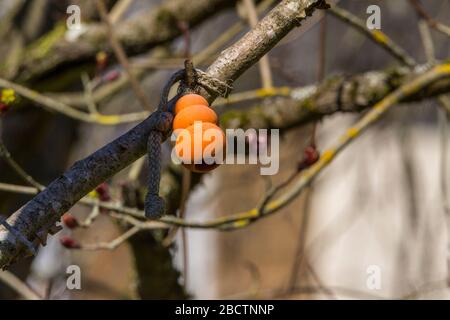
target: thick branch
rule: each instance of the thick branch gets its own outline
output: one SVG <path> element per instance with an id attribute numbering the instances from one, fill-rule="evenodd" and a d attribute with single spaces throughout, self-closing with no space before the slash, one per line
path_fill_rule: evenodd
<path id="1" fill-rule="evenodd" d="M 236 0 L 198 0 L 187 3 L 186 0 L 169 0 L 163 2 L 160 6 L 150 9 L 116 25 L 117 37 L 124 47 L 128 55 L 140 53 L 159 44 L 169 41 L 180 35 L 181 31 L 175 27 L 177 21 L 186 21 L 191 26 L 195 26 L 225 7 L 233 6 Z M 28 81 L 39 77 L 63 65 L 85 61 L 92 60 L 97 52 L 102 50 L 111 52 L 108 42 L 107 29 L 104 24 L 87 24 L 87 30 L 75 42 L 65 38 L 65 29 L 63 25 L 58 26 L 49 34 L 35 42 L 23 55 L 23 61 L 17 78 L 21 81 Z"/>
<path id="2" fill-rule="evenodd" d="M 207 73 L 213 77 L 223 81 L 234 81 L 249 68 L 253 65 L 271 49 L 290 31 L 295 27 L 300 25 L 301 20 L 312 13 L 315 8 L 326 8 L 325 2 L 321 0 L 302 0 L 298 1 L 284 1 L 270 12 L 263 20 L 259 22 L 252 32 L 248 33 L 233 45 L 227 49 L 223 51 L 216 61 L 207 69 Z M 209 97 L 210 103 L 217 96 L 210 92 L 204 92 Z"/>
<path id="3" fill-rule="evenodd" d="M 130 164 L 145 153 L 147 138 L 150 130 L 154 127 L 157 117 L 154 113 L 146 120 L 125 134 L 85 159 L 78 162 L 59 178 L 51 183 L 47 188 L 9 218 L 8 223 L 29 240 L 36 243 L 41 242 L 46 238 L 47 234 L 64 213 L 85 195 L 101 183 Z M 265 54 L 292 29 L 299 25 L 299 21 L 314 10 L 318 6 L 324 3 L 320 0 L 284 0 L 271 11 L 258 25 L 233 46 L 223 52 L 207 71 L 208 75 L 224 81 L 234 80 Z M 2 226 L 0 230 L 0 268 L 6 268 L 13 262 L 27 253 L 26 247 Z M 210 92 L 207 96 L 211 102 L 216 96 Z"/>
<path id="4" fill-rule="evenodd" d="M 242 228 L 259 219 L 275 212 L 292 201 L 343 149 L 383 115 L 389 108 L 401 102 L 410 101 L 423 97 L 424 92 L 439 94 L 443 87 L 450 88 L 450 63 L 445 63 L 437 66 L 427 72 L 421 71 L 414 75 L 408 75 L 400 87 L 386 95 L 378 102 L 371 106 L 371 110 L 367 113 L 354 125 L 345 132 L 333 147 L 326 149 L 315 164 L 304 171 L 294 180 L 298 182 L 285 193 L 275 200 L 270 200 L 277 192 L 286 187 L 286 184 L 279 185 L 274 192 L 268 194 L 267 202 L 256 208 L 240 213 L 225 216 L 204 222 L 187 221 L 172 215 L 165 216 L 147 226 L 148 222 L 144 222 L 131 217 L 144 218 L 144 212 L 136 209 L 122 207 L 118 208 L 112 205 L 102 204 L 102 207 L 128 214 L 117 217 L 122 217 L 130 223 L 143 229 L 152 228 L 162 228 L 172 225 L 193 228 L 228 230 Z M 173 201 L 167 201 L 174 206 L 178 201 L 181 180 L 176 178 L 162 183 L 165 187 L 163 195 L 167 199 L 173 197 Z M 7 191 L 29 193 L 28 189 L 22 187 L 5 185 Z M 161 224 L 155 227 L 155 223 Z M 168 176 L 172 175 L 167 171 Z M 288 182 L 293 183 L 294 179 Z"/>
<path id="5" fill-rule="evenodd" d="M 336 112 L 358 112 L 367 108 L 378 102 L 390 93 L 411 80 L 415 73 L 405 66 L 397 69 L 382 71 L 373 71 L 348 77 L 342 76 L 333 76 L 328 78 L 320 84 L 290 90 L 280 97 L 264 100 L 250 109 L 241 111 L 231 110 L 224 113 L 221 118 L 221 124 L 227 128 L 273 128 L 286 129 L 318 119 L 326 115 L 330 115 Z M 412 102 L 450 92 L 450 79 L 446 78 L 437 81 L 429 86 L 406 98 L 401 102 Z M 264 96 L 266 92 L 262 91 L 258 95 Z M 420 65 L 416 70 L 423 69 Z M 288 91 L 288 88 L 279 91 Z"/>

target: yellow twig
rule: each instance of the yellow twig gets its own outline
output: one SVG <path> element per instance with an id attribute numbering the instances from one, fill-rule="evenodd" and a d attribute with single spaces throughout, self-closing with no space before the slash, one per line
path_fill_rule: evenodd
<path id="1" fill-rule="evenodd" d="M 261 58 L 258 64 L 262 82 L 262 87 L 265 89 L 269 89 L 273 87 L 273 83 L 271 70 L 270 65 L 269 57 L 267 54 Z M 247 17 L 250 25 L 253 29 L 257 25 L 258 21 L 258 17 L 257 12 L 255 5 L 254 0 L 244 0 L 244 4 L 246 8 Z"/>
<path id="2" fill-rule="evenodd" d="M 7 285 L 7 286 L 11 288 L 19 294 L 24 298 L 28 300 L 39 300 L 43 299 L 39 296 L 22 281 L 12 273 L 8 271 L 0 271 L 0 281 Z"/>
<path id="3" fill-rule="evenodd" d="M 200 224 L 187 223 L 172 217 L 164 217 L 159 220 L 168 223 L 174 223 L 186 226 L 204 228 L 217 227 L 223 229 L 234 229 L 246 226 L 255 220 L 273 213 L 279 210 L 287 205 L 301 193 L 321 171 L 331 163 L 337 155 L 340 152 L 350 143 L 355 139 L 360 136 L 362 132 L 375 122 L 391 107 L 407 97 L 419 91 L 431 83 L 441 78 L 450 76 L 450 63 L 438 65 L 437 66 L 402 86 L 378 103 L 374 105 L 370 111 L 353 126 L 346 131 L 341 137 L 335 145 L 323 152 L 319 160 L 307 170 L 303 171 L 290 190 L 289 190 L 259 210 L 256 207 L 248 211 L 220 218 L 206 223 Z"/>
<path id="4" fill-rule="evenodd" d="M 153 109 L 144 92 L 136 76 L 131 68 L 129 63 L 128 58 L 124 49 L 117 37 L 114 28 L 113 24 L 110 19 L 107 10 L 104 0 L 96 0 L 96 5 L 100 15 L 107 28 L 108 33 L 109 41 L 114 52 L 118 60 L 123 67 L 128 77 L 131 87 L 144 110 L 151 110 Z"/>
<path id="5" fill-rule="evenodd" d="M 351 25 L 356 29 L 380 46 L 397 59 L 407 66 L 412 67 L 416 64 L 414 60 L 410 55 L 387 36 L 386 34 L 379 30 L 372 30 L 368 29 L 363 21 L 349 12 L 337 6 L 333 6 L 333 7 L 326 11 L 332 14 L 336 17 L 345 22 Z"/>
<path id="6" fill-rule="evenodd" d="M 298 196 L 316 177 L 324 168 L 326 168 L 343 149 L 354 140 L 360 136 L 362 132 L 375 122 L 388 110 L 393 106 L 410 96 L 418 92 L 433 82 L 445 77 L 450 77 L 450 63 L 446 63 L 437 65 L 427 72 L 422 74 L 399 88 L 374 105 L 371 110 L 354 125 L 346 131 L 336 143 L 335 145 L 324 151 L 318 161 L 308 169 L 304 170 L 294 182 L 291 188 L 274 200 L 259 208 L 254 208 L 247 211 L 221 217 L 205 222 L 186 221 L 186 220 L 171 216 L 164 216 L 155 222 L 162 223 L 160 228 L 164 228 L 170 225 L 192 228 L 229 230 L 242 228 L 261 218 L 274 213 L 283 208 Z M 144 213 L 140 210 L 124 207 L 116 203 L 108 203 L 91 200 L 87 198 L 82 198 L 81 203 L 90 205 L 97 204 L 104 208 L 142 219 L 144 218 Z"/>
<path id="7" fill-rule="evenodd" d="M 114 115 L 92 114 L 80 111 L 68 105 L 57 100 L 15 83 L 9 81 L 5 79 L 0 78 L 0 87 L 8 88 L 12 89 L 22 96 L 41 105 L 46 109 L 50 111 L 54 111 L 62 114 L 74 119 L 85 122 L 103 125 L 117 125 L 117 124 L 141 121 L 148 117 L 150 113 L 147 111 L 118 115 Z"/>

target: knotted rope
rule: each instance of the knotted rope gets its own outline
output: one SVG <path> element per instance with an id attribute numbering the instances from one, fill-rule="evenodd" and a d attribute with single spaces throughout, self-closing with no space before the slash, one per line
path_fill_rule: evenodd
<path id="1" fill-rule="evenodd" d="M 178 71 L 173 74 L 164 87 L 161 96 L 160 102 L 154 116 L 156 119 L 155 125 L 150 132 L 147 143 L 149 173 L 148 184 L 148 191 L 145 201 L 145 214 L 148 219 L 156 219 L 162 216 L 165 210 L 165 205 L 164 201 L 159 195 L 159 189 L 161 174 L 161 144 L 169 135 L 173 118 L 172 110 L 169 110 L 168 96 L 171 88 L 175 83 L 180 82 L 176 99 L 180 96 L 188 92 L 196 92 L 199 90 L 198 86 L 202 87 L 209 92 L 219 96 L 226 97 L 232 89 L 230 84 L 211 77 L 206 73 L 193 67 L 192 63 L 188 59 L 185 63 L 185 68 Z"/>
<path id="2" fill-rule="evenodd" d="M 211 77 L 205 72 L 199 69 L 195 69 L 196 79 L 196 83 L 203 88 L 208 91 L 213 93 L 218 96 L 226 98 L 232 90 L 233 88 L 230 81 L 224 82 L 218 79 Z"/>

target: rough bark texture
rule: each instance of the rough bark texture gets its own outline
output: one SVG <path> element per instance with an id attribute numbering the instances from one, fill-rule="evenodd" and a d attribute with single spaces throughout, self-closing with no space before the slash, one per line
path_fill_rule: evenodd
<path id="1" fill-rule="evenodd" d="M 221 118 L 221 125 L 227 128 L 270 128 L 287 129 L 336 112 L 357 112 L 368 108 L 381 100 L 390 93 L 402 85 L 408 82 L 411 76 L 411 71 L 406 68 L 398 68 L 393 70 L 381 71 L 373 71 L 348 77 L 340 76 L 332 76 L 319 84 L 292 90 L 287 97 L 278 97 L 271 99 L 264 99 L 263 102 L 247 110 L 231 110 L 224 113 Z M 429 98 L 450 91 L 450 79 L 441 79 L 402 102 L 418 101 L 424 98 Z"/>
<path id="2" fill-rule="evenodd" d="M 207 69 L 207 73 L 212 77 L 216 78 L 223 81 L 234 81 L 244 72 L 275 46 L 285 35 L 295 27 L 300 25 L 301 20 L 312 14 L 315 8 L 328 8 L 323 0 L 303 0 L 301 1 L 283 1 L 283 4 L 276 7 L 255 27 L 253 31 L 248 33 L 233 45 L 223 51 L 217 60 Z M 210 92 L 210 100 L 214 100 L 216 96 Z"/>
<path id="3" fill-rule="evenodd" d="M 46 190 L 42 192 L 15 213 L 8 219 L 8 223 L 24 236 L 33 242 L 37 242 L 46 237 L 49 231 L 65 212 L 85 195 L 102 182 L 127 166 L 145 153 L 147 138 L 150 130 L 155 126 L 156 116 L 152 115 L 146 120 L 117 139 L 85 159 L 78 162 L 59 178 L 50 184 Z M 279 41 L 292 29 L 299 24 L 300 19 L 311 13 L 317 6 L 324 5 L 322 0 L 284 0 L 276 7 L 252 30 L 228 50 L 224 51 L 207 72 L 208 76 L 216 77 L 220 80 L 225 81 L 235 79 L 247 69 Z M 0 268 L 6 268 L 13 262 L 27 254 L 26 246 L 2 227 L 0 231 Z M 216 94 L 209 92 L 208 97 L 210 101 L 214 100 Z M 233 63 L 227 63 L 227 59 L 232 59 Z"/>

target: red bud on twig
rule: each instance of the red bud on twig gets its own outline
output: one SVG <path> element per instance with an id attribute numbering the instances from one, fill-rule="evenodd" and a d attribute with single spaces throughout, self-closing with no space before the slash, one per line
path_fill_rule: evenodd
<path id="1" fill-rule="evenodd" d="M 102 183 L 96 188 L 96 192 L 97 192 L 101 201 L 106 202 L 111 200 L 108 184 L 104 183 Z"/>
<path id="2" fill-rule="evenodd" d="M 81 247 L 81 245 L 74 239 L 68 236 L 63 236 L 60 238 L 60 242 L 65 248 L 70 249 L 80 249 Z"/>
<path id="3" fill-rule="evenodd" d="M 78 221 L 74 216 L 69 213 L 67 213 L 63 215 L 62 220 L 63 224 L 68 228 L 70 229 L 74 229 L 78 227 L 79 225 Z"/>
<path id="4" fill-rule="evenodd" d="M 298 170 L 301 171 L 309 167 L 319 160 L 320 156 L 320 154 L 316 147 L 313 145 L 309 145 L 311 146 L 306 147 L 303 154 L 303 158 L 299 165 L 298 166 Z"/>

